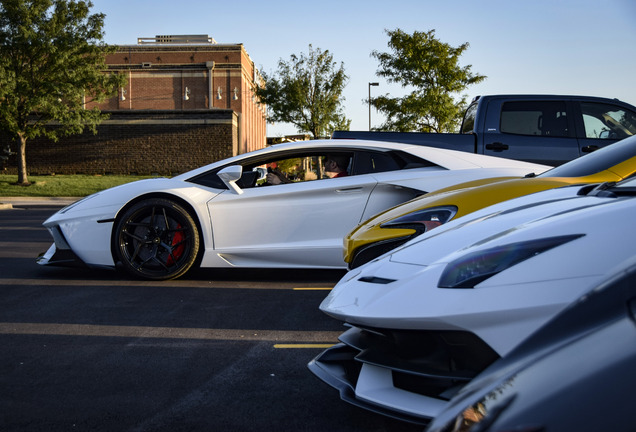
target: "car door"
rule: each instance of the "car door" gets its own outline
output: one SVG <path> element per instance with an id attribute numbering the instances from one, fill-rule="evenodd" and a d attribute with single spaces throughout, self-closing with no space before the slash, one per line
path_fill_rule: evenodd
<path id="1" fill-rule="evenodd" d="M 501 101 L 497 99 L 489 102 L 487 109 L 487 118 L 483 136 L 484 154 L 550 165 L 559 165 L 579 156 L 579 147 L 574 131 L 574 122 L 566 101 L 541 100 Z"/>
<path id="2" fill-rule="evenodd" d="M 359 223 L 371 192 L 377 183 L 372 174 L 361 175 L 249 188 L 243 189 L 240 195 L 227 190 L 211 200 L 208 204 L 213 233 L 215 253 L 232 265 L 259 267 L 345 267 L 342 257 L 342 238 Z"/>
<path id="3" fill-rule="evenodd" d="M 581 155 L 587 154 L 605 146 L 636 134 L 636 113 L 622 106 L 605 103 L 586 101 L 576 105 L 580 112 L 577 116 L 577 134 Z"/>

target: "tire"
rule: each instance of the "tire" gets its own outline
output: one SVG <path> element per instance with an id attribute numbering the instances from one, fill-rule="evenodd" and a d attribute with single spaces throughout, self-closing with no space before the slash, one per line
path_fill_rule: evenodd
<path id="1" fill-rule="evenodd" d="M 133 276 L 153 280 L 164 280 L 175 279 L 184 275 L 197 261 L 201 244 L 199 231 L 196 223 L 188 211 L 172 200 L 161 198 L 152 198 L 138 202 L 126 210 L 116 221 L 113 236 L 113 250 L 115 262 L 120 262 L 125 270 Z"/>

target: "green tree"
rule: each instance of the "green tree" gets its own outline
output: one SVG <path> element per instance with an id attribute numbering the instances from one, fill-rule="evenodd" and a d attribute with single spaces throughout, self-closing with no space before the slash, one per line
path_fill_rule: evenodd
<path id="1" fill-rule="evenodd" d="M 374 51 L 370 54 L 377 59 L 380 65 L 376 74 L 384 78 L 389 82 L 400 84 L 403 88 L 412 88 L 411 92 L 402 97 L 392 97 L 385 95 L 373 98 L 371 102 L 376 109 L 386 115 L 386 121 L 378 130 L 433 132 L 452 132 L 457 130 L 466 106 L 466 97 L 458 95 L 470 85 L 483 81 L 487 77 L 471 73 L 471 66 L 459 67 L 459 58 L 470 45 L 465 43 L 456 48 L 435 38 L 435 30 L 424 32 L 415 31 L 412 35 L 398 29 L 393 31 L 385 30 L 389 37 L 388 45 L 392 52 L 382 52 Z"/>
<path id="2" fill-rule="evenodd" d="M 63 136 L 81 133 L 87 128 L 96 134 L 96 126 L 106 117 L 97 108 L 89 110 L 83 108 L 85 103 L 92 101 L 98 102 L 115 93 L 118 87 L 125 83 L 125 77 L 106 73 L 105 54 L 113 51 L 115 47 L 109 47 L 102 42 L 104 14 L 90 14 L 91 1 L 51 0 L 3 0 L 0 4 L 0 127 L 18 142 L 18 184 L 27 185 L 26 146 L 28 140 L 41 136 L 56 140 Z"/>
<path id="3" fill-rule="evenodd" d="M 269 122 L 279 122 L 290 123 L 296 126 L 299 132 L 310 132 L 314 139 L 327 135 L 336 129 L 345 130 L 349 129 L 351 121 L 346 118 L 342 111 L 342 103 L 344 99 L 342 93 L 348 79 L 342 62 L 339 68 L 328 50 L 323 51 L 318 47 L 315 51 L 310 44 L 308 54 L 291 55 L 289 62 L 279 60 L 277 73 L 270 75 L 263 73 L 263 85 L 256 87 L 255 91 L 260 101 L 268 106 Z"/>

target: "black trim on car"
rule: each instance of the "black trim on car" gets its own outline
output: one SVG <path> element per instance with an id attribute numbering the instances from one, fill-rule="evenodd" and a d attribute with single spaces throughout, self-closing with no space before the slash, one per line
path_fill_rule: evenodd
<path id="1" fill-rule="evenodd" d="M 358 251 L 356 251 L 348 266 L 349 270 L 354 269 L 400 246 L 408 241 L 412 238 L 420 234 L 419 231 L 418 233 L 404 237 L 389 239 L 373 243 L 360 247 Z"/>
<path id="2" fill-rule="evenodd" d="M 462 331 L 439 331 L 399 330 L 353 327 L 340 336 L 340 343 L 326 350 L 308 364 L 309 369 L 319 378 L 329 385 L 339 390 L 341 399 L 357 406 L 401 420 L 419 424 L 426 424 L 430 419 L 411 414 L 389 409 L 356 398 L 355 391 L 363 363 L 391 370 L 395 387 L 409 392 L 436 399 L 447 401 L 460 389 L 500 357 L 495 351 L 473 333 Z"/>

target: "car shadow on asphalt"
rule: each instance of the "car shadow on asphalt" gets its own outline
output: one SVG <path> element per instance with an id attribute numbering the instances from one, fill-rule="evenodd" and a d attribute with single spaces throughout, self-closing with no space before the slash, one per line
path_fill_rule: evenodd
<path id="1" fill-rule="evenodd" d="M 226 268 L 202 268 L 193 270 L 177 280 L 199 282 L 205 281 L 250 282 L 262 282 L 273 283 L 277 282 L 294 283 L 316 283 L 335 284 L 346 274 L 346 270 L 330 269 L 292 269 Z M 129 275 L 121 269 L 100 269 L 53 267 L 38 267 L 36 272 L 31 273 L 31 277 L 56 280 L 75 280 L 145 282 L 150 282 Z M 170 281 L 152 281 L 156 283 L 168 282 Z"/>

